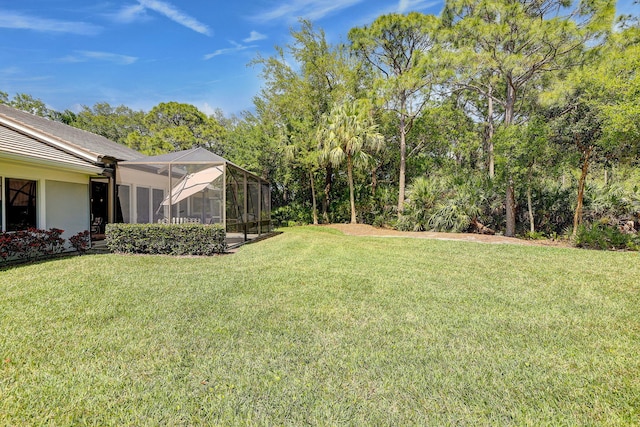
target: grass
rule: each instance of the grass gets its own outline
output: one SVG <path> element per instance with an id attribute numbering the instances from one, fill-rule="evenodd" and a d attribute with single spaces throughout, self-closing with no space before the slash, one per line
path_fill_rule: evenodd
<path id="1" fill-rule="evenodd" d="M 369 238 L 346 236 L 327 228 L 304 227 L 287 230 L 283 235 L 241 248 L 235 255 L 207 258 L 101 255 L 66 258 L 0 271 L 0 425 L 452 425 L 640 425 L 640 259 L 637 253 L 601 252 L 569 249 L 394 238 Z"/>

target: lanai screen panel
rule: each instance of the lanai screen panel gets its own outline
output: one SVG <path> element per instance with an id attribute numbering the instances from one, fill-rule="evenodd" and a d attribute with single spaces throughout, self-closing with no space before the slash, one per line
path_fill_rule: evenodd
<path id="1" fill-rule="evenodd" d="M 255 234 L 259 234 L 260 208 L 260 183 L 258 178 L 253 176 L 247 176 L 247 216 L 246 220 L 248 233 Z"/>
<path id="2" fill-rule="evenodd" d="M 227 232 L 240 232 L 244 231 L 243 225 L 245 217 L 245 175 L 243 171 L 230 165 L 227 169 L 226 196 L 226 224 Z"/>
<path id="3" fill-rule="evenodd" d="M 181 223 L 196 223 L 213 224 L 222 222 L 224 165 L 213 166 L 209 165 L 176 164 L 171 166 L 172 171 L 170 189 L 157 209 L 166 211 L 171 206 L 171 216 L 164 222 Z"/>
<path id="4" fill-rule="evenodd" d="M 262 181 L 261 184 L 261 233 L 271 232 L 271 196 L 270 187 L 269 183 Z"/>

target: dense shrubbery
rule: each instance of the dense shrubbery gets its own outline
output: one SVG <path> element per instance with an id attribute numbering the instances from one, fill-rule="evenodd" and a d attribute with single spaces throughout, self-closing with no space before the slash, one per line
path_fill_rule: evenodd
<path id="1" fill-rule="evenodd" d="M 292 203 L 276 208 L 272 211 L 271 216 L 273 223 L 276 227 L 302 225 L 312 223 L 312 218 L 310 210 L 307 206 L 304 206 L 297 203 Z"/>
<path id="2" fill-rule="evenodd" d="M 159 254 L 178 255 L 212 255 L 226 252 L 226 231 L 221 225 L 183 224 L 107 224 L 106 229 L 106 243 L 111 251 L 119 253 Z"/>
<path id="3" fill-rule="evenodd" d="M 402 230 L 423 231 L 427 230 L 457 232 L 470 231 L 474 223 L 479 222 L 485 225 L 492 225 L 495 195 L 491 190 L 491 186 L 482 186 L 469 182 L 461 181 L 451 177 L 436 177 L 421 177 L 415 180 L 409 188 L 408 194 L 409 199 L 406 205 L 404 215 L 397 224 L 397 228 Z"/>
<path id="4" fill-rule="evenodd" d="M 636 233 L 626 233 L 622 231 L 616 226 L 612 226 L 602 222 L 598 222 L 590 225 L 581 225 L 575 237 L 575 245 L 582 248 L 606 250 L 640 250 L 640 236 Z"/>
<path id="5" fill-rule="evenodd" d="M 637 192 L 626 190 L 621 185 L 588 185 L 586 189 L 584 215 L 584 221 L 591 222 L 599 221 L 612 224 L 629 221 L 636 213 L 640 212 L 640 196 Z"/>
<path id="6" fill-rule="evenodd" d="M 6 261 L 11 260 L 22 261 L 31 260 L 48 257 L 62 252 L 65 247 L 65 240 L 61 236 L 64 230 L 53 228 L 46 230 L 31 228 L 30 229 L 11 232 L 6 232 L 0 233 L 0 261 Z"/>

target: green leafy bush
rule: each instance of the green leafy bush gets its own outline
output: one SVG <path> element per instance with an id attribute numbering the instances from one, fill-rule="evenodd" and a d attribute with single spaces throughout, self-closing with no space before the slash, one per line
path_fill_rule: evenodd
<path id="1" fill-rule="evenodd" d="M 583 248 L 606 250 L 619 250 L 623 249 L 632 250 L 640 250 L 640 237 L 636 234 L 628 234 L 620 231 L 618 227 L 609 225 L 602 223 L 596 223 L 589 226 L 581 225 L 575 237 L 575 246 Z"/>
<path id="2" fill-rule="evenodd" d="M 108 224 L 106 228 L 106 244 L 111 251 L 121 253 L 184 255 L 211 255 L 223 253 L 227 250 L 225 229 L 220 225 L 186 224 Z"/>
<path id="3" fill-rule="evenodd" d="M 468 231 L 473 221 L 478 220 L 486 224 L 485 218 L 490 219 L 486 212 L 490 210 L 491 201 L 480 186 L 473 185 L 473 179 L 432 176 L 434 177 L 420 177 L 414 180 L 408 189 L 408 199 L 403 216 L 396 225 L 399 230 L 425 231 L 462 232 Z"/>
<path id="4" fill-rule="evenodd" d="M 288 226 L 303 225 L 311 223 L 312 221 L 310 210 L 308 207 L 296 203 L 292 203 L 287 205 L 276 208 L 272 210 L 272 220 L 276 227 Z"/>
<path id="5" fill-rule="evenodd" d="M 535 231 L 527 231 L 524 235 L 525 238 L 531 240 L 541 240 L 546 238 L 547 237 L 543 232 Z"/>

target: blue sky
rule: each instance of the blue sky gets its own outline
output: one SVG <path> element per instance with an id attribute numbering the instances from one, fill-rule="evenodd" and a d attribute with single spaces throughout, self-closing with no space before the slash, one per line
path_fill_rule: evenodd
<path id="1" fill-rule="evenodd" d="M 81 105 L 93 106 L 97 102 L 107 102 L 114 106 L 123 104 L 135 109 L 148 110 L 160 102 L 175 101 L 189 103 L 210 114 L 218 107 L 228 115 L 252 109 L 252 99 L 261 89 L 260 68 L 247 65 L 256 55 L 271 56 L 275 45 L 283 46 L 290 41 L 290 27 L 296 28 L 298 17 L 310 18 L 316 26 L 324 29 L 330 42 L 344 41 L 350 28 L 367 24 L 383 13 L 416 11 L 439 14 L 444 3 L 439 0 L 243 0 L 235 1 L 195 0 L 110 0 L 91 2 L 83 0 L 0 0 L 0 90 L 9 94 L 26 93 L 41 99 L 52 109 L 78 111 Z M 631 0 L 623 0 L 618 5 L 619 12 L 632 13 Z"/>

